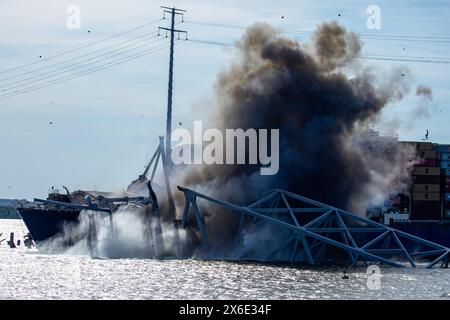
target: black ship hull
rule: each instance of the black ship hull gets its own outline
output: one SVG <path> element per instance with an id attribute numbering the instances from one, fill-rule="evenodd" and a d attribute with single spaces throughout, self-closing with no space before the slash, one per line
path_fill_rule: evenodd
<path id="1" fill-rule="evenodd" d="M 450 223 L 434 222 L 396 222 L 391 226 L 394 228 L 425 239 L 450 248 Z"/>
<path id="2" fill-rule="evenodd" d="M 67 224 L 80 222 L 79 221 L 80 210 L 64 210 L 52 209 L 30 208 L 17 208 L 17 209 L 33 239 L 37 244 L 51 238 L 57 234 L 63 232 L 63 226 Z"/>

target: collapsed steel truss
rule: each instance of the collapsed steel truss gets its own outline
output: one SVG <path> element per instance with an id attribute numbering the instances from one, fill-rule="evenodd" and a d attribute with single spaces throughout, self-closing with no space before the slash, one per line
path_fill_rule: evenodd
<path id="1" fill-rule="evenodd" d="M 354 214 L 284 190 L 275 189 L 259 200 L 247 206 L 240 206 L 214 198 L 187 188 L 178 187 L 184 194 L 186 200 L 183 215 L 182 225 L 187 226 L 190 211 L 194 214 L 194 219 L 200 233 L 204 250 L 208 250 L 208 238 L 203 218 L 197 205 L 197 197 L 240 214 L 240 221 L 235 240 L 235 248 L 239 247 L 244 228 L 257 223 L 267 223 L 274 227 L 281 229 L 280 233 L 287 234 L 265 258 L 266 262 L 276 261 L 277 256 L 282 252 L 290 252 L 289 258 L 292 263 L 299 262 L 306 262 L 313 264 L 339 259 L 347 263 L 356 264 L 360 261 L 365 262 L 377 262 L 396 267 L 405 266 L 401 263 L 402 259 L 415 268 L 419 259 L 427 259 L 427 268 L 431 268 L 439 263 L 443 265 L 448 265 L 450 254 L 450 249 L 446 247 Z"/>

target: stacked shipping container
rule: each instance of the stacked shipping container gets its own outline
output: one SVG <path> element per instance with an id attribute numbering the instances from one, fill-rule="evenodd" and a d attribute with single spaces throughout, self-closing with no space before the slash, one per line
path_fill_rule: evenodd
<path id="1" fill-rule="evenodd" d="M 450 219 L 450 145 L 437 145 L 435 148 L 439 155 L 440 161 L 440 165 L 442 178 L 441 183 L 441 190 L 443 195 L 443 219 Z"/>
<path id="2" fill-rule="evenodd" d="M 413 168 L 412 175 L 413 180 L 412 193 L 412 198 L 410 216 L 410 220 L 436 220 L 441 218 L 441 174 L 440 169 L 437 165 L 437 154 L 435 150 L 433 150 L 433 144 L 426 142 L 418 142 L 416 145 L 418 158 L 420 158 L 420 162 Z"/>
<path id="3" fill-rule="evenodd" d="M 412 186 L 408 193 L 398 195 L 394 200 L 390 202 L 390 210 L 394 209 L 395 212 L 405 213 L 409 212 L 409 220 L 430 220 L 434 222 L 443 222 L 450 223 L 450 145 L 436 144 L 430 142 L 402 141 L 399 144 L 413 147 L 416 151 L 416 156 L 417 162 L 412 169 Z"/>

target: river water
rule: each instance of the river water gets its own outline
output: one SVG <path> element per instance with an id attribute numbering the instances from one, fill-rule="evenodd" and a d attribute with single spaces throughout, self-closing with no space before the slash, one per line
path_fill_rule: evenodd
<path id="1" fill-rule="evenodd" d="M 41 254 L 35 249 L 26 249 L 23 245 L 11 250 L 4 240 L 0 245 L 0 299 L 450 299 L 450 273 L 450 269 L 398 268 L 381 267 L 379 276 L 368 275 L 366 268 L 350 268 L 346 271 L 341 267 L 290 267 L 270 266 L 252 263 L 236 263 L 219 261 L 133 259 L 93 259 L 87 256 L 75 255 L 53 255 Z M 27 230 L 20 220 L 0 220 L 0 239 L 8 237 L 10 232 L 15 232 L 16 240 L 21 238 Z"/>

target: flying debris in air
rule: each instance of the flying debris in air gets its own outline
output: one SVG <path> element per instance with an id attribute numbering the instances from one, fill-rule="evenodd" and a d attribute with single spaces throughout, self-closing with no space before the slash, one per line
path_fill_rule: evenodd
<path id="1" fill-rule="evenodd" d="M 427 140 L 428 140 L 429 132 L 428 128 L 426 131 L 425 138 Z"/>
<path id="2" fill-rule="evenodd" d="M 182 126 L 182 122 L 179 122 L 179 126 Z"/>

